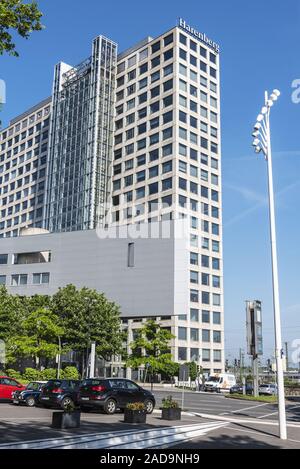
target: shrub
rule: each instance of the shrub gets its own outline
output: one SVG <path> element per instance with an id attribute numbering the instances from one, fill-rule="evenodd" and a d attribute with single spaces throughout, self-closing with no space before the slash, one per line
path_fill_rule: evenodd
<path id="1" fill-rule="evenodd" d="M 18 380 L 22 379 L 21 378 L 21 373 L 13 369 L 7 369 L 6 371 L 6 375 L 11 378 Z"/>
<path id="2" fill-rule="evenodd" d="M 23 374 L 22 378 L 25 380 L 31 381 L 35 381 L 40 379 L 40 371 L 32 368 L 26 368 Z"/>
<path id="3" fill-rule="evenodd" d="M 56 379 L 57 375 L 57 370 L 54 368 L 47 368 L 49 369 L 45 369 L 40 372 L 40 379 L 46 381 L 52 379 Z"/>
<path id="4" fill-rule="evenodd" d="M 130 410 L 137 411 L 141 411 L 146 410 L 145 406 L 143 402 L 137 402 L 135 403 L 131 403 L 127 404 L 126 408 Z"/>
<path id="5" fill-rule="evenodd" d="M 167 397 L 162 399 L 162 408 L 166 409 L 179 408 L 179 405 L 177 401 L 173 400 L 173 398 L 171 395 Z"/>
<path id="6" fill-rule="evenodd" d="M 79 373 L 76 367 L 72 366 L 68 366 L 62 371 L 61 376 L 65 379 L 75 379 L 75 380 L 79 379 Z"/>

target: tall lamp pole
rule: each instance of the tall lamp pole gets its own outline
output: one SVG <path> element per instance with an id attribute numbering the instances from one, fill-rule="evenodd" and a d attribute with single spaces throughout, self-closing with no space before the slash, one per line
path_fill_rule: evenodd
<path id="1" fill-rule="evenodd" d="M 271 143 L 270 120 L 270 114 L 271 108 L 277 100 L 281 92 L 275 89 L 270 96 L 265 91 L 265 102 L 260 114 L 258 115 L 253 134 L 254 139 L 253 144 L 256 153 L 263 153 L 267 162 L 268 168 L 269 209 L 271 246 L 272 260 L 273 294 L 274 317 L 275 337 L 275 349 L 277 373 L 278 400 L 279 414 L 279 422 L 280 438 L 286 440 L 287 438 L 285 402 L 283 364 L 284 354 L 282 345 L 280 307 L 279 292 L 278 265 L 277 257 L 276 232 L 274 194 Z"/>

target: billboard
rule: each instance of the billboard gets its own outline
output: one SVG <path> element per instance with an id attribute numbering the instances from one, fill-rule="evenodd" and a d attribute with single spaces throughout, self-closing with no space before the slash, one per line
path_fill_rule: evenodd
<path id="1" fill-rule="evenodd" d="M 263 347 L 262 324 L 262 305 L 260 301 L 257 300 L 253 301 L 246 301 L 246 313 L 247 335 L 247 344 L 248 354 L 254 357 L 256 357 L 263 354 Z"/>

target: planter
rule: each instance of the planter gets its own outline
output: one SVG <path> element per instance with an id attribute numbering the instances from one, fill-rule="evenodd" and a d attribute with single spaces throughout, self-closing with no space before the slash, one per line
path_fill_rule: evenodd
<path id="1" fill-rule="evenodd" d="M 52 417 L 52 428 L 66 429 L 73 428 L 79 428 L 80 426 L 80 420 L 81 412 L 79 411 L 75 411 L 70 413 L 64 412 L 53 412 Z"/>
<path id="2" fill-rule="evenodd" d="M 137 410 L 125 409 L 124 414 L 124 422 L 127 423 L 137 423 L 141 424 L 146 423 L 146 417 L 147 415 L 146 410 Z"/>
<path id="3" fill-rule="evenodd" d="M 162 419 L 165 420 L 171 420 L 169 421 L 177 420 L 181 420 L 181 408 L 162 408 Z"/>

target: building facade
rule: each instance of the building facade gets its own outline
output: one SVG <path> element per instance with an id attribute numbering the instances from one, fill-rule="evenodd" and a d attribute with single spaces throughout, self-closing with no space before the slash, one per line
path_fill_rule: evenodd
<path id="1" fill-rule="evenodd" d="M 179 26 L 154 39 L 149 38 L 118 56 L 114 161 L 113 175 L 112 212 L 111 220 L 113 224 L 140 224 L 160 221 L 185 219 L 189 226 L 189 283 L 187 291 L 189 296 L 188 307 L 177 316 L 173 314 L 173 323 L 179 343 L 174 357 L 178 362 L 191 361 L 208 364 L 211 370 L 218 369 L 224 362 L 222 347 L 215 344 L 223 344 L 223 296 L 222 229 L 220 105 L 220 81 L 218 48 L 215 43 L 191 28 L 181 20 Z"/>
<path id="2" fill-rule="evenodd" d="M 99 35 L 93 42 L 92 53 L 91 57 L 75 67 L 60 62 L 55 68 L 52 103 L 52 109 L 49 151 L 44 227 L 52 232 L 59 232 L 92 229 L 99 224 L 104 224 L 110 195 L 111 173 L 111 166 L 113 150 L 113 123 L 117 50 L 117 44 Z"/>
<path id="3" fill-rule="evenodd" d="M 22 228 L 30 226 L 41 227 L 43 221 L 44 199 L 46 179 L 46 172 L 48 153 L 49 125 L 49 119 L 51 107 L 51 98 L 48 98 L 11 121 L 8 127 L 0 131 L 0 237 L 18 236 Z"/>

